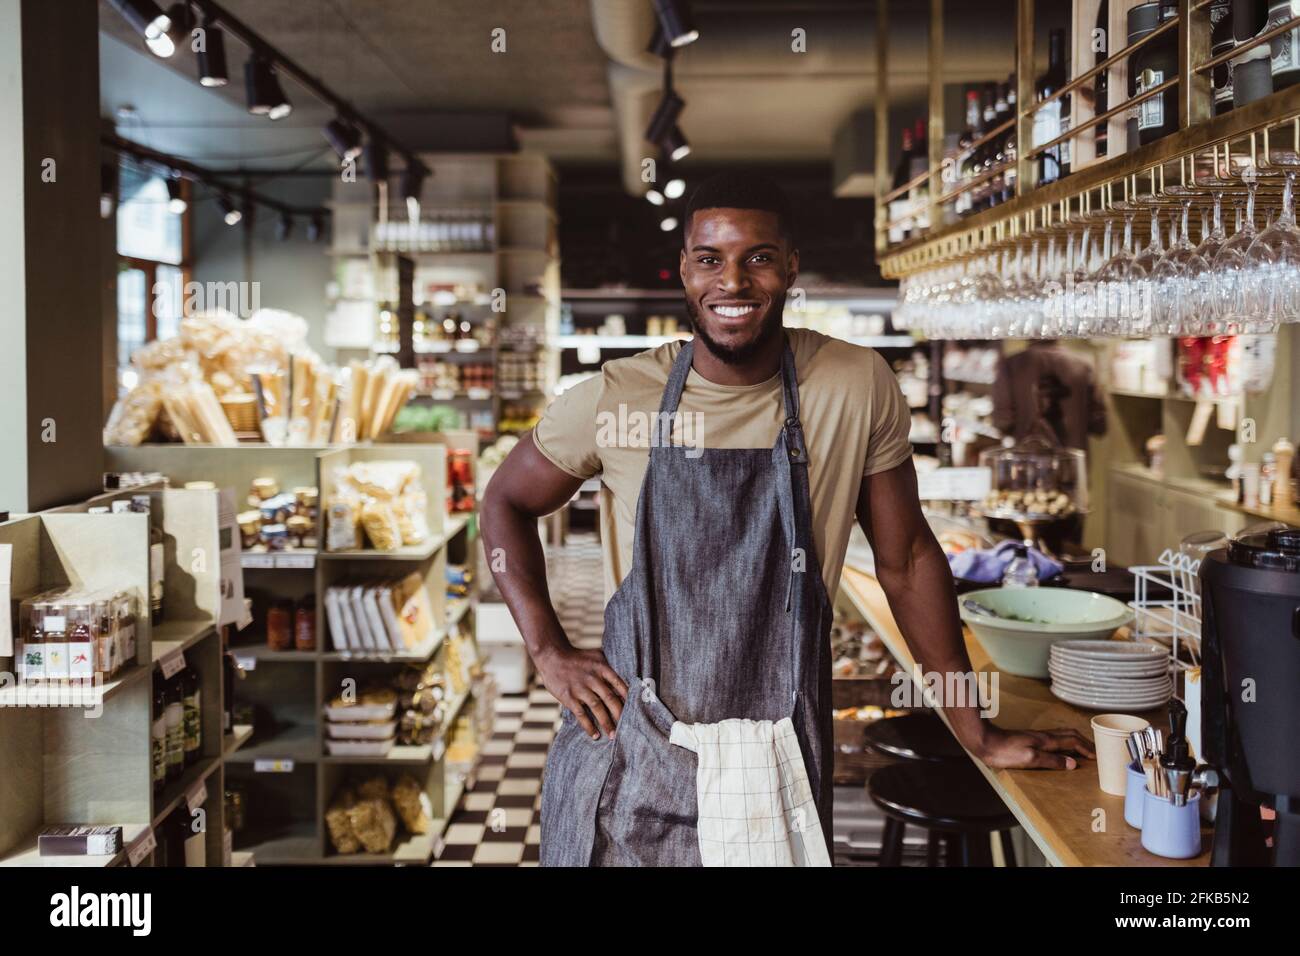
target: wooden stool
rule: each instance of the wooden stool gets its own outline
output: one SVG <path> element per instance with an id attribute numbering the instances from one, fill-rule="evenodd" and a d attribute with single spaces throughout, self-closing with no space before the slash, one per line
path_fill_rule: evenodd
<path id="1" fill-rule="evenodd" d="M 864 730 L 865 745 L 879 753 L 907 761 L 931 761 L 968 760 L 967 754 L 940 718 L 932 713 L 918 713 L 873 721 Z"/>
<path id="2" fill-rule="evenodd" d="M 1009 830 L 1016 825 L 1016 820 L 979 771 L 969 762 L 908 761 L 877 770 L 867 782 L 868 795 L 886 816 L 880 860 L 880 866 L 901 866 L 905 829 L 909 823 L 927 831 L 927 866 L 938 866 L 940 845 L 944 848 L 945 866 L 993 866 L 989 835 L 997 832 L 1007 866 L 1016 866 Z"/>

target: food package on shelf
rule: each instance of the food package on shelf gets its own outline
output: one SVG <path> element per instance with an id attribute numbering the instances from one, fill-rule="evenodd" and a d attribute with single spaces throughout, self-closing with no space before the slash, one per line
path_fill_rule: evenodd
<path id="1" fill-rule="evenodd" d="M 420 575 L 413 572 L 402 579 L 387 578 L 348 582 L 328 587 L 325 598 L 326 615 L 332 644 L 336 651 L 410 652 L 428 643 L 435 633 L 433 606 Z"/>
<path id="2" fill-rule="evenodd" d="M 145 344 L 131 357 L 140 382 L 119 400 L 104 436 L 112 444 L 140 444 L 155 428 L 167 439 L 221 444 L 234 443 L 229 435 L 256 436 L 272 444 L 350 444 L 384 435 L 417 386 L 418 373 L 400 369 L 390 357 L 341 371 L 323 362 L 306 344 L 307 322 L 300 317 L 280 310 L 260 309 L 245 321 L 224 310 L 196 313 L 182 320 L 177 336 Z M 225 429 L 212 420 L 217 410 L 227 422 Z"/>
<path id="3" fill-rule="evenodd" d="M 361 522 L 369 542 L 376 550 L 393 550 L 402 544 L 401 530 L 391 503 L 371 500 L 362 505 Z"/>
<path id="4" fill-rule="evenodd" d="M 345 786 L 336 793 L 325 813 L 325 821 L 331 845 L 339 854 L 352 854 L 360 851 L 361 843 L 352 826 L 351 813 L 356 805 L 356 794 L 351 788 Z"/>
<path id="5" fill-rule="evenodd" d="M 327 530 L 327 546 L 329 550 L 353 550 L 359 547 L 357 524 L 364 528 L 367 539 L 376 550 L 392 550 L 404 545 L 419 545 L 428 540 L 431 533 L 428 521 L 428 496 L 421 484 L 422 471 L 417 462 L 404 460 L 355 462 L 335 470 L 334 487 L 328 506 L 330 526 Z"/>
<path id="6" fill-rule="evenodd" d="M 410 774 L 402 774 L 392 788 L 392 802 L 406 830 L 413 835 L 422 835 L 428 832 L 432 825 L 430 814 L 426 812 L 423 799 L 424 794 L 416 780 Z"/>
<path id="7" fill-rule="evenodd" d="M 397 820 L 391 804 L 391 797 L 386 779 L 380 775 L 358 785 L 356 802 L 348 809 L 348 815 L 354 834 L 368 853 L 385 853 L 391 845 L 397 829 Z"/>
<path id="8" fill-rule="evenodd" d="M 138 446 L 149 436 L 162 410 L 162 397 L 160 384 L 154 377 L 142 381 L 116 401 L 103 432 L 103 441 L 106 446 Z"/>

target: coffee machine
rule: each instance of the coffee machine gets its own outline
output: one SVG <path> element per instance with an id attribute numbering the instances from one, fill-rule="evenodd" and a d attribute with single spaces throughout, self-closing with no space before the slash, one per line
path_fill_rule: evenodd
<path id="1" fill-rule="evenodd" d="M 1300 866 L 1300 530 L 1284 529 L 1237 536 L 1226 549 L 1212 552 L 1201 561 L 1202 633 L 1202 759 L 1217 771 L 1220 783 L 1211 864 L 1217 866 Z M 1268 824 L 1261 819 L 1260 806 L 1270 806 L 1277 814 L 1271 829 L 1272 847 L 1267 846 Z"/>

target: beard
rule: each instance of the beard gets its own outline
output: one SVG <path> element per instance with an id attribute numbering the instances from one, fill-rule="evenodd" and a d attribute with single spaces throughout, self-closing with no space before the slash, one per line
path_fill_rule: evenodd
<path id="1" fill-rule="evenodd" d="M 773 301 L 756 334 L 750 341 L 734 346 L 725 345 L 716 341 L 709 335 L 701 318 L 699 305 L 690 298 L 686 298 L 686 307 L 691 327 L 696 337 L 702 341 L 712 355 L 728 365 L 742 365 L 759 353 L 782 333 L 785 296 Z"/>

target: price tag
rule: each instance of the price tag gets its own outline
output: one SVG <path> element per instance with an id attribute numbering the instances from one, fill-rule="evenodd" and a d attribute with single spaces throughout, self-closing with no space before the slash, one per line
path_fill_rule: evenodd
<path id="1" fill-rule="evenodd" d="M 207 796 L 207 789 L 205 781 L 199 780 L 186 794 L 186 802 L 191 813 L 206 802 Z"/>
<path id="2" fill-rule="evenodd" d="M 248 656 L 235 654 L 235 660 L 236 664 L 242 671 L 250 672 L 256 669 L 258 659 L 254 656 Z"/>
<path id="3" fill-rule="evenodd" d="M 432 744 L 432 757 L 433 761 L 441 760 L 446 750 L 446 741 L 441 737 L 437 737 Z"/>
<path id="4" fill-rule="evenodd" d="M 275 564 L 276 568 L 295 569 L 312 569 L 315 565 L 315 555 L 309 552 L 296 554 L 280 554 L 275 557 Z"/>
<path id="5" fill-rule="evenodd" d="M 129 847 L 127 853 L 131 867 L 139 866 L 156 848 L 156 840 L 152 828 L 146 828 L 143 834 Z"/>
<path id="6" fill-rule="evenodd" d="M 294 760 L 285 758 L 259 758 L 254 761 L 254 771 L 258 773 L 291 773 L 294 769 Z"/>
<path id="7" fill-rule="evenodd" d="M 269 569 L 275 567 L 275 556 L 270 554 L 260 553 L 244 553 L 240 555 L 241 566 L 245 569 Z"/>
<path id="8" fill-rule="evenodd" d="M 183 651 L 176 651 L 165 656 L 158 662 L 164 679 L 169 680 L 182 670 L 185 669 L 186 663 Z"/>
<path id="9" fill-rule="evenodd" d="M 987 468 L 971 467 L 973 468 L 940 468 L 933 471 L 918 475 L 918 497 L 922 500 L 957 500 L 972 501 L 981 500 L 986 497 L 991 489 L 991 470 Z"/>

